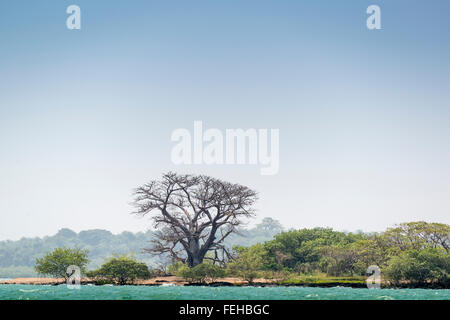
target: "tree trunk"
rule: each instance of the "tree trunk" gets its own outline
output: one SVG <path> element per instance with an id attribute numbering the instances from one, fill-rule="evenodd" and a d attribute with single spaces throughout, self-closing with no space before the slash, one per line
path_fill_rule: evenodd
<path id="1" fill-rule="evenodd" d="M 203 262 L 204 255 L 202 255 L 200 250 L 199 239 L 197 238 L 191 238 L 190 237 L 189 242 L 188 263 L 189 267 L 194 267 L 199 264 Z"/>

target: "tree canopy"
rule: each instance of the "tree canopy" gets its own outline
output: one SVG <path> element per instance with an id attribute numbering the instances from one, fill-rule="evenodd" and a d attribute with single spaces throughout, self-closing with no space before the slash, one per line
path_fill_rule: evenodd
<path id="1" fill-rule="evenodd" d="M 256 192 L 244 186 L 231 183 L 203 175 L 181 175 L 170 172 L 163 175 L 161 180 L 154 180 L 136 189 L 134 193 L 134 204 L 136 208 L 135 214 L 144 215 L 155 211 L 152 219 L 157 230 L 153 245 L 147 252 L 158 254 L 169 254 L 174 261 L 184 261 L 191 267 L 201 263 L 205 258 L 218 262 L 223 262 L 230 258 L 229 250 L 224 244 L 225 239 L 237 230 L 241 224 L 243 218 L 248 218 L 254 215 L 253 205 L 257 198 Z M 207 256 L 207 252 L 213 252 L 213 255 Z"/>
<path id="2" fill-rule="evenodd" d="M 88 251 L 77 248 L 73 249 L 69 248 L 57 248 L 52 252 L 47 254 L 42 258 L 36 259 L 36 264 L 35 269 L 39 274 L 50 275 L 54 277 L 67 279 L 70 275 L 67 272 L 68 267 L 73 265 L 79 267 L 81 272 L 85 272 L 88 261 Z"/>
<path id="3" fill-rule="evenodd" d="M 258 271 L 262 268 L 264 259 L 264 250 L 262 244 L 257 244 L 251 247 L 244 247 L 238 246 L 234 248 L 236 254 L 232 261 L 227 264 L 227 270 L 229 274 L 238 276 L 247 281 L 251 284 L 256 277 L 257 277 L 259 273 Z"/>
<path id="4" fill-rule="evenodd" d="M 148 267 L 145 263 L 139 262 L 134 258 L 129 256 L 122 255 L 111 258 L 106 262 L 97 270 L 86 273 L 90 277 L 96 278 L 101 281 L 111 282 L 120 285 L 131 284 L 137 279 L 145 279 L 150 278 L 151 274 Z"/>

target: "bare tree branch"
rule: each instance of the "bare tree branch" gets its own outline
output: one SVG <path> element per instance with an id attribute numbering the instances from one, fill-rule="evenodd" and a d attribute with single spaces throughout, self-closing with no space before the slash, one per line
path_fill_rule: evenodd
<path id="1" fill-rule="evenodd" d="M 159 230 L 151 248 L 145 251 L 155 254 L 169 254 L 174 260 L 187 262 L 191 267 L 201 263 L 206 258 L 218 263 L 230 258 L 230 254 L 223 245 L 224 240 L 231 234 L 237 231 L 237 227 L 242 224 L 242 218 L 249 218 L 255 215 L 253 206 L 257 199 L 256 192 L 244 186 L 227 182 L 204 175 L 181 175 L 170 172 L 163 175 L 162 180 L 158 181 L 152 181 L 134 190 L 134 199 L 133 204 L 136 209 L 135 214 L 143 216 L 154 212 L 152 219 L 155 228 Z M 207 252 L 213 252 L 214 258 L 207 256 Z"/>

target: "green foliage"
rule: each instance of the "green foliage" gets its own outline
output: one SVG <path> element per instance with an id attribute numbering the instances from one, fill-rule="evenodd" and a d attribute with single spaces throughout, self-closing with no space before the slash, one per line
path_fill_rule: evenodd
<path id="1" fill-rule="evenodd" d="M 62 229 L 55 235 L 42 238 L 23 238 L 17 241 L 0 241 L 0 277 L 10 278 L 17 277 L 29 277 L 36 276 L 34 269 L 36 259 L 59 247 L 75 247 L 89 250 L 89 261 L 87 269 L 98 269 L 106 259 L 115 254 L 126 254 L 135 253 L 138 260 L 143 261 L 153 268 L 164 269 L 163 265 L 167 262 L 160 256 L 150 256 L 141 250 L 147 248 L 154 236 L 153 231 L 133 233 L 125 232 L 115 235 L 108 231 L 99 229 L 84 231 L 77 233 L 69 229 Z M 238 244 L 248 246 L 270 240 L 283 229 L 277 221 L 270 218 L 266 218 L 253 229 L 239 229 L 239 234 L 231 234 L 224 244 L 229 248 Z"/>
<path id="2" fill-rule="evenodd" d="M 387 262 L 390 258 L 391 251 L 389 246 L 385 243 L 381 237 L 377 235 L 373 235 L 370 239 L 359 240 L 349 245 L 349 248 L 352 252 L 355 257 L 355 260 L 352 268 L 355 273 L 359 275 L 365 275 L 368 266 L 372 265 L 376 265 L 382 268 L 387 264 Z"/>
<path id="3" fill-rule="evenodd" d="M 180 271 L 180 269 L 184 268 L 186 265 L 183 263 L 179 261 L 177 262 L 172 264 L 168 266 L 167 271 L 168 274 L 173 275 L 178 275 Z"/>
<path id="4" fill-rule="evenodd" d="M 292 270 L 299 270 L 305 264 L 316 265 L 319 261 L 322 255 L 322 248 L 327 246 L 340 245 L 346 245 L 360 239 L 366 238 L 361 234 L 348 234 L 341 232 L 334 231 L 328 228 L 316 228 L 312 229 L 304 229 L 291 231 L 282 233 L 276 236 L 274 240 L 265 243 L 264 247 L 267 253 L 265 264 L 266 269 L 281 271 L 285 268 Z"/>
<path id="5" fill-rule="evenodd" d="M 355 265 L 359 256 L 351 246 L 335 246 L 324 247 L 322 251 L 323 252 L 323 256 L 320 263 L 321 270 L 325 271 L 329 275 L 334 276 L 345 275 L 349 274 L 353 276 L 355 272 Z"/>
<path id="6" fill-rule="evenodd" d="M 380 267 L 384 267 L 389 257 L 388 252 L 380 241 L 379 236 L 373 236 L 372 239 L 364 239 L 346 244 L 341 244 L 322 247 L 320 251 L 321 253 L 321 257 L 318 265 L 320 271 L 325 272 L 329 275 L 334 276 L 351 275 L 365 275 L 368 266 L 372 265 L 376 265 Z"/>
<path id="7" fill-rule="evenodd" d="M 387 276 L 395 282 L 399 283 L 403 281 L 409 281 L 416 284 L 435 283 L 450 286 L 450 256 L 446 251 L 441 248 L 427 248 L 421 250 L 411 249 L 403 252 L 398 255 L 391 258 L 385 271 Z"/>
<path id="8" fill-rule="evenodd" d="M 80 267 L 81 272 L 85 272 L 85 268 L 88 262 L 88 251 L 77 248 L 76 249 L 64 248 L 57 248 L 52 252 L 47 254 L 42 258 L 36 259 L 36 264 L 35 269 L 39 274 L 50 275 L 54 277 L 67 279 L 70 275 L 67 272 L 67 268 L 72 265 Z"/>
<path id="9" fill-rule="evenodd" d="M 237 255 L 231 262 L 227 264 L 227 274 L 232 276 L 236 276 L 242 278 L 251 284 L 255 278 L 257 278 L 260 273 L 260 270 L 263 266 L 264 257 L 266 253 L 262 244 L 257 244 L 251 247 L 235 247 L 234 249 Z"/>
<path id="10" fill-rule="evenodd" d="M 439 223 L 429 223 L 421 221 L 417 222 L 402 223 L 394 228 L 388 229 L 383 235 L 384 240 L 391 246 L 400 249 L 396 252 L 412 249 L 417 250 L 425 248 L 443 248 L 448 254 L 450 251 L 450 225 Z"/>
<path id="11" fill-rule="evenodd" d="M 225 277 L 225 270 L 220 266 L 207 263 L 203 263 L 191 268 L 186 265 L 178 265 L 177 271 L 177 275 L 181 277 L 191 283 L 199 283 L 203 284 L 209 281 L 214 282 L 218 278 Z"/>
<path id="12" fill-rule="evenodd" d="M 228 274 L 251 279 L 263 273 L 272 272 L 272 277 L 281 280 L 288 278 L 297 278 L 295 274 L 314 275 L 325 273 L 327 277 L 367 277 L 366 272 L 369 265 L 378 265 L 383 271 L 384 278 L 391 278 L 395 281 L 405 281 L 409 283 L 439 283 L 449 287 L 448 275 L 450 271 L 449 259 L 450 227 L 443 224 L 419 222 L 403 223 L 380 234 L 346 233 L 321 228 L 294 230 L 278 234 L 274 240 L 247 248 L 237 248 L 236 258 L 227 266 Z"/>
<path id="13" fill-rule="evenodd" d="M 312 275 L 299 275 L 292 273 L 287 277 L 278 282 L 281 284 L 302 285 L 325 285 L 329 286 L 342 285 L 353 285 L 366 286 L 366 277 L 357 276 L 347 277 L 342 276 L 336 277 L 330 276 L 326 274 L 319 273 Z"/>
<path id="14" fill-rule="evenodd" d="M 349 233 L 339 232 L 326 228 L 304 229 L 278 233 L 283 229 L 274 219 L 266 218 L 253 229 L 239 231 L 242 235 L 232 234 L 227 241 L 227 247 L 238 244 L 242 247 L 235 247 L 235 258 L 227 264 L 226 270 L 229 275 L 239 277 L 251 282 L 257 277 L 269 278 L 282 281 L 301 282 L 304 277 L 315 277 L 320 274 L 327 278 L 336 277 L 366 278 L 367 266 L 376 265 L 381 267 L 383 278 L 399 283 L 439 283 L 449 286 L 449 264 L 450 226 L 445 224 L 420 222 L 404 223 L 379 234 Z M 104 230 L 91 230 L 77 234 L 69 229 L 61 229 L 56 236 L 40 239 L 22 239 L 18 241 L 0 241 L 0 277 L 33 276 L 31 267 L 38 258 L 57 247 L 72 246 L 89 250 L 91 261 L 89 268 L 98 268 L 106 256 L 110 256 L 114 253 L 123 254 L 140 251 L 147 246 L 152 237 L 152 232 L 134 234 L 128 231 L 116 236 Z M 201 265 L 196 269 L 190 269 L 180 262 L 167 268 L 156 256 L 148 264 L 161 267 L 162 274 L 168 273 L 179 275 L 191 282 L 204 283 L 223 276 L 223 269 L 209 264 Z M 138 255 L 139 260 L 150 259 L 145 255 Z M 57 276 L 64 276 L 61 267 Z M 217 268 L 215 273 L 207 268 Z"/>
<path id="15" fill-rule="evenodd" d="M 151 275 L 148 266 L 144 263 L 136 261 L 134 258 L 126 256 L 117 256 L 110 259 L 105 263 L 97 270 L 93 271 L 87 273 L 88 276 L 94 278 L 98 280 L 121 285 L 129 284 L 133 283 L 137 279 L 147 279 L 151 277 Z"/>

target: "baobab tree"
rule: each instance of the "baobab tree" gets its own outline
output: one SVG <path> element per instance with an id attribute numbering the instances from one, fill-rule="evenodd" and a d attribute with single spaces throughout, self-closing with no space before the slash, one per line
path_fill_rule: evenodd
<path id="1" fill-rule="evenodd" d="M 244 218 L 248 218 L 254 215 L 253 206 L 257 199 L 257 193 L 247 187 L 227 182 L 204 175 L 182 175 L 170 172 L 163 175 L 161 180 L 154 180 L 134 190 L 134 199 L 133 203 L 136 208 L 135 214 L 144 216 L 151 213 L 154 226 L 157 230 L 155 238 L 152 242 L 152 247 L 145 250 L 153 254 L 169 254 L 174 261 L 182 261 L 192 267 L 202 263 L 204 259 L 210 259 L 218 263 L 222 263 L 231 257 L 230 253 L 224 245 L 224 240 L 242 224 Z"/>

